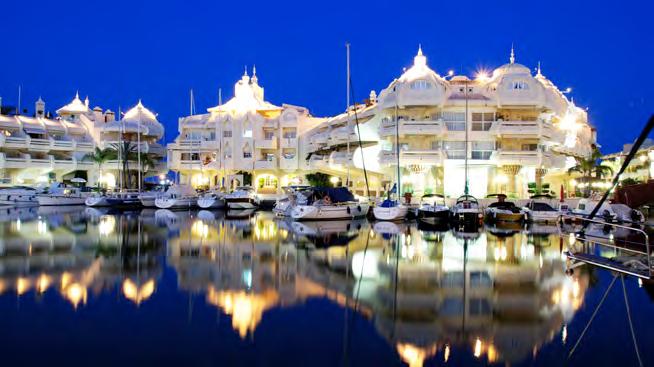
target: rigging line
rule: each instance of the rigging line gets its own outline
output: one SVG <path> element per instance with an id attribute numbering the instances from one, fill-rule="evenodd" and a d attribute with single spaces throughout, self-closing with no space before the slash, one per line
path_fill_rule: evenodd
<path id="1" fill-rule="evenodd" d="M 358 281 L 356 295 L 355 293 L 355 298 L 354 311 L 356 312 L 358 309 L 359 296 L 361 284 L 363 276 L 363 272 L 365 263 L 366 256 L 369 245 L 370 237 L 370 231 L 368 231 L 368 233 L 366 243 L 363 254 L 361 269 L 360 274 Z"/>
<path id="2" fill-rule="evenodd" d="M 630 309 L 626 289 L 624 279 L 624 275 L 621 275 L 621 279 L 623 292 L 629 325 L 636 355 L 640 366 L 642 367 L 643 365 L 639 351 L 637 343 L 634 329 L 631 317 Z"/>
<path id="3" fill-rule="evenodd" d="M 652 115 L 641 132 L 639 136 L 634 143 L 631 150 L 625 159 L 623 164 L 620 169 L 615 175 L 609 188 L 605 192 L 600 200 L 590 214 L 588 219 L 592 220 L 608 197 L 611 192 L 617 185 L 621 176 L 631 161 L 635 156 L 639 149 L 654 127 L 654 115 Z M 585 231 L 590 222 L 584 221 L 581 233 Z"/>
<path id="4" fill-rule="evenodd" d="M 393 315 L 393 338 L 395 335 L 396 322 L 397 314 L 397 299 L 398 291 L 399 269 L 399 263 L 400 241 L 400 236 L 399 233 L 396 237 L 395 246 L 396 262 L 395 267 L 394 292 Z"/>
<path id="5" fill-rule="evenodd" d="M 614 284 L 617 279 L 617 273 L 613 279 L 609 286 L 605 292 L 600 302 L 594 311 L 592 315 L 574 346 L 571 350 L 568 356 L 568 360 L 570 359 L 583 338 L 588 329 L 592 323 L 596 315 L 601 307 L 607 296 Z"/>
<path id="6" fill-rule="evenodd" d="M 357 131 L 357 137 L 362 159 L 362 165 L 366 186 L 366 193 L 369 200 L 370 200 L 370 194 L 368 178 L 367 172 L 365 164 L 365 159 L 362 144 L 357 109 L 356 107 L 357 105 L 355 101 L 354 106 L 354 114 Z M 350 93 L 353 101 L 354 99 L 354 90 L 351 78 L 349 79 Z M 349 137 L 349 130 L 348 135 Z M 353 164 L 353 159 L 352 162 Z"/>

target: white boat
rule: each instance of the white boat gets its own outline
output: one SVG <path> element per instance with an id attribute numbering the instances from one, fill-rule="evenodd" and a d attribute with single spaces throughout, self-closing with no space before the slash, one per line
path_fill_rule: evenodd
<path id="1" fill-rule="evenodd" d="M 260 202 L 257 196 L 255 191 L 252 187 L 248 186 L 240 186 L 242 187 L 237 187 L 234 191 L 224 196 L 226 202 L 229 209 L 254 209 L 258 207 Z"/>
<path id="2" fill-rule="evenodd" d="M 369 203 L 355 201 L 354 196 L 344 187 L 338 188 L 313 188 L 306 194 L 307 200 L 306 204 L 298 204 L 292 207 L 291 212 L 291 218 L 295 220 L 321 220 L 350 219 L 364 217 L 368 214 L 370 207 Z"/>
<path id="3" fill-rule="evenodd" d="M 140 201 L 142 206 L 150 208 L 156 207 L 155 202 L 158 197 L 163 195 L 164 192 L 159 190 L 152 190 L 154 191 L 149 191 L 141 192 L 138 197 Z"/>
<path id="4" fill-rule="evenodd" d="M 618 221 L 623 222 L 641 224 L 645 222 L 645 218 L 642 212 L 638 210 L 631 208 L 625 204 L 615 203 L 611 203 L 610 206 L 616 216 Z"/>
<path id="5" fill-rule="evenodd" d="M 273 213 L 276 215 L 285 217 L 290 216 L 290 208 L 296 203 L 298 198 L 297 193 L 310 189 L 311 186 L 301 185 L 294 186 L 282 187 L 282 189 L 285 193 L 284 197 L 276 201 L 273 207 Z"/>
<path id="6" fill-rule="evenodd" d="M 110 205 L 108 201 L 107 202 L 108 195 L 103 194 L 99 193 L 94 193 L 86 198 L 85 201 L 85 205 L 91 207 L 99 207 L 108 206 Z"/>
<path id="7" fill-rule="evenodd" d="M 136 191 L 123 191 L 121 192 L 117 192 L 107 197 L 107 201 L 110 206 L 141 206 L 141 201 L 139 197 L 140 193 Z"/>
<path id="8" fill-rule="evenodd" d="M 197 193 L 191 186 L 185 185 L 175 185 L 177 186 L 172 186 L 161 196 L 155 199 L 155 207 L 162 209 L 171 209 L 188 208 L 196 206 L 198 197 Z"/>
<path id="9" fill-rule="evenodd" d="M 374 207 L 373 210 L 374 217 L 378 220 L 385 221 L 400 221 L 405 219 L 409 209 L 407 206 L 392 200 L 386 199 L 379 205 Z"/>
<path id="10" fill-rule="evenodd" d="M 561 213 L 558 209 L 554 208 L 547 200 L 555 198 L 549 195 L 538 195 L 536 196 L 532 196 L 531 199 L 523 209 L 527 214 L 529 221 L 534 222 L 538 222 L 553 223 L 557 221 Z"/>
<path id="11" fill-rule="evenodd" d="M 452 211 L 452 220 L 460 224 L 466 223 L 473 224 L 478 224 L 483 218 L 483 213 L 476 198 L 470 195 L 463 195 L 457 199 L 454 206 L 451 211 Z"/>
<path id="12" fill-rule="evenodd" d="M 589 216 L 593 210 L 599 203 L 599 201 L 585 198 L 579 200 L 576 208 L 571 211 L 573 215 L 585 218 Z M 597 212 L 595 217 L 598 219 L 602 219 L 609 222 L 617 219 L 617 216 L 608 202 L 604 202 Z"/>
<path id="13" fill-rule="evenodd" d="M 85 205 L 85 201 L 88 196 L 86 193 L 82 192 L 80 188 L 74 187 L 67 187 L 63 188 L 59 187 L 58 188 L 49 190 L 49 192 L 47 193 L 37 195 L 38 202 L 40 206 L 51 206 L 74 205 Z"/>
<path id="14" fill-rule="evenodd" d="M 446 204 L 443 195 L 437 194 L 427 194 L 422 197 L 419 208 L 417 210 L 417 214 L 418 220 L 425 223 L 434 225 L 447 223 L 449 221 L 451 214 L 450 208 Z"/>
<path id="15" fill-rule="evenodd" d="M 37 194 L 37 190 L 33 188 L 22 186 L 17 186 L 9 188 L 0 189 L 0 205 L 25 206 L 34 205 L 38 205 Z"/>
<path id="16" fill-rule="evenodd" d="M 213 190 L 206 193 L 199 197 L 197 201 L 197 205 L 201 208 L 205 209 L 214 208 L 225 208 L 225 201 L 223 193 Z"/>

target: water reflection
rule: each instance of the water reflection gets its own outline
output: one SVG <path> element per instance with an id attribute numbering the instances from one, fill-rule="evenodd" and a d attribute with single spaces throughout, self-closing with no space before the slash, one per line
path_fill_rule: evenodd
<path id="1" fill-rule="evenodd" d="M 463 232 L 446 228 L 418 228 L 415 224 L 371 223 L 367 221 L 289 222 L 277 219 L 269 213 L 251 213 L 235 218 L 222 212 L 176 212 L 165 210 L 119 213 L 83 208 L 20 208 L 0 213 L 0 293 L 22 296 L 29 292 L 39 294 L 54 291 L 76 308 L 90 306 L 93 298 L 117 288 L 123 298 L 137 305 L 154 300 L 165 269 L 174 269 L 179 292 L 203 295 L 205 302 L 231 318 L 231 327 L 242 340 L 251 340 L 269 309 L 292 307 L 312 298 L 328 299 L 350 312 L 365 316 L 405 363 L 415 367 L 435 358 L 446 362 L 456 353 L 463 353 L 487 362 L 515 363 L 537 354 L 541 347 L 556 337 L 567 339 L 567 325 L 581 306 L 590 282 L 586 272 L 566 277 L 561 240 L 554 227 L 487 227 L 475 232 Z M 346 326 L 345 333 L 356 332 Z"/>

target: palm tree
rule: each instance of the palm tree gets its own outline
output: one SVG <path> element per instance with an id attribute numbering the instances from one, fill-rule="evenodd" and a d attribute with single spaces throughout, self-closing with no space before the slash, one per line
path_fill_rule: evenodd
<path id="1" fill-rule="evenodd" d="M 98 164 L 99 172 L 99 176 L 102 177 L 103 175 L 103 164 L 107 161 L 111 159 L 115 156 L 115 152 L 108 148 L 102 149 L 95 147 L 94 152 L 86 154 L 83 158 L 83 160 L 90 160 Z M 98 181 L 98 187 L 100 186 L 99 179 Z"/>
<path id="2" fill-rule="evenodd" d="M 593 181 L 600 181 L 603 177 L 613 175 L 613 169 L 607 165 L 602 165 L 600 159 L 602 155 L 597 147 L 593 146 L 591 154 L 588 158 L 577 158 L 577 164 L 569 169 L 567 173 L 571 174 L 574 172 L 580 173 L 582 182 L 586 183 L 584 190 L 584 196 L 586 197 L 590 196 L 590 183 Z"/>
<path id="3" fill-rule="evenodd" d="M 129 163 L 130 157 L 133 157 L 136 153 L 138 149 L 137 145 L 132 142 L 127 140 L 117 143 L 111 144 L 111 149 L 117 154 L 121 157 L 122 171 L 125 183 L 127 188 L 131 187 L 129 172 Z"/>

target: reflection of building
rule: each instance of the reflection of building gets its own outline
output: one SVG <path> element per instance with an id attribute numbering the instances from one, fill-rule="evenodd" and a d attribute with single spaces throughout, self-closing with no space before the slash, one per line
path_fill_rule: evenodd
<path id="1" fill-rule="evenodd" d="M 239 171 L 253 173 L 253 185 L 260 194 L 277 194 L 280 186 L 299 182 L 304 177 L 298 175 L 299 163 L 303 158 L 299 156 L 298 140 L 303 132 L 321 120 L 313 118 L 306 108 L 289 105 L 276 106 L 264 100 L 264 89 L 259 85 L 255 68 L 251 78 L 246 72 L 235 85 L 233 98 L 221 105 L 208 109 L 208 113 L 184 117 L 179 120 L 179 135 L 174 142 L 168 145 L 168 168 L 182 173 L 181 181 L 196 186 L 231 186 L 235 180 L 242 184 L 243 178 Z"/>
<path id="2" fill-rule="evenodd" d="M 339 177 L 344 182 L 349 167 L 353 188 L 359 193 L 365 192 L 362 154 L 358 146 L 358 135 L 362 141 L 366 168 L 372 172 L 371 188 L 375 193 L 393 181 L 397 168 L 395 136 L 399 131 L 399 147 L 403 191 L 425 194 L 433 190 L 455 197 L 461 195 L 464 185 L 464 159 L 468 157 L 471 194 L 478 196 L 497 191 L 526 196 L 528 185 L 549 184 L 553 189 L 563 183 L 568 167 L 575 162 L 573 157 L 586 156 L 595 140 L 595 130 L 588 124 L 586 111 L 575 106 L 539 69 L 534 76 L 529 68 L 515 62 L 513 50 L 509 62 L 488 74 L 481 72 L 473 79 L 460 75 L 449 78 L 440 75 L 428 67 L 425 55 L 419 49 L 412 66 L 377 95 L 373 91 L 364 105 L 353 107 L 348 113 L 331 118 L 308 132 L 302 144 L 310 155 L 306 170 L 326 172 Z M 348 140 L 358 148 L 350 147 L 350 157 L 346 144 Z M 356 118 L 360 123 L 360 131 L 354 128 Z M 469 139 L 466 152 L 466 121 Z"/>
<path id="3" fill-rule="evenodd" d="M 161 265 L 157 259 L 156 253 L 163 242 L 156 229 L 138 225 L 136 220 L 120 216 L 101 215 L 96 217 L 84 214 L 78 207 L 76 211 L 51 211 L 36 218 L 24 218 L 0 223 L 0 293 L 15 291 L 18 296 L 33 291 L 39 294 L 54 290 L 76 307 L 86 303 L 90 294 L 98 294 L 113 290 L 118 283 L 124 297 L 137 304 L 146 300 L 154 293 L 157 280 L 161 272 Z"/>
<path id="4" fill-rule="evenodd" d="M 114 147 L 119 140 L 132 141 L 131 145 L 135 147 L 139 139 L 141 143 L 141 151 L 157 163 L 164 155 L 163 147 L 156 141 L 163 137 L 163 127 L 156 119 L 155 115 L 140 103 L 126 112 L 120 121 L 116 121 L 115 113 L 110 110 L 103 111 L 100 107 L 90 108 L 88 97 L 83 103 L 78 94 L 70 103 L 58 109 L 56 120 L 45 113 L 45 102 L 39 98 L 35 105 L 34 117 L 20 115 L 12 116 L 0 115 L 0 178 L 4 183 L 21 184 L 43 183 L 54 180 L 62 181 L 77 177 L 86 178 L 91 185 L 99 182 L 109 187 L 115 186 L 118 176 L 117 171 L 122 167 L 117 159 L 104 162 L 101 166 L 85 157 L 93 152 L 96 147 L 101 149 Z M 156 175 L 164 167 L 155 164 L 154 168 L 145 166 L 141 169 L 151 175 Z M 133 149 L 130 170 L 139 170 L 135 157 L 136 149 Z"/>

